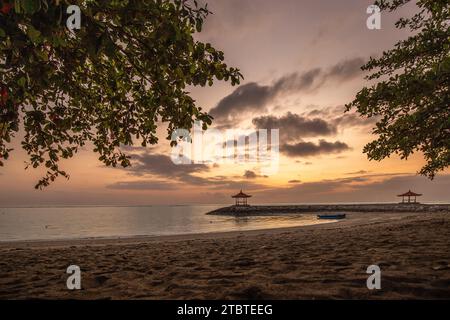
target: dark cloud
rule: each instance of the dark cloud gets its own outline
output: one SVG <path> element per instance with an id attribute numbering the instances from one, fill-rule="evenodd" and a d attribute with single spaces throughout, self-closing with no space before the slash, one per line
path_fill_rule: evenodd
<path id="1" fill-rule="evenodd" d="M 367 118 L 360 115 L 354 112 L 349 112 L 337 117 L 333 119 L 333 123 L 337 126 L 344 127 L 364 127 L 369 126 L 373 127 L 375 124 L 377 120 L 378 119 L 374 117 L 372 118 Z"/>
<path id="2" fill-rule="evenodd" d="M 258 84 L 253 82 L 240 86 L 234 91 L 219 102 L 217 106 L 210 110 L 209 114 L 213 116 L 216 119 L 221 120 L 225 120 L 229 117 L 234 117 L 236 113 L 258 110 L 262 111 L 266 110 L 265 106 L 274 96 L 273 90 L 268 86 L 261 86 Z"/>
<path id="3" fill-rule="evenodd" d="M 179 165 L 175 164 L 169 156 L 160 154 L 155 154 L 145 153 L 143 154 L 136 154 L 132 156 L 133 161 L 133 165 L 129 169 L 130 172 L 136 175 L 152 174 L 156 175 L 160 175 L 166 177 L 185 177 L 190 175 L 193 173 L 204 172 L 209 171 L 209 167 L 203 164 L 199 164 Z"/>
<path id="4" fill-rule="evenodd" d="M 239 189 L 244 187 L 261 188 L 265 187 L 265 185 L 253 183 L 240 179 L 228 178 L 224 176 L 202 177 L 195 175 L 195 173 L 206 173 L 210 172 L 210 167 L 203 164 L 196 164 L 178 165 L 174 164 L 169 156 L 160 154 L 141 153 L 133 155 L 133 163 L 131 167 L 127 168 L 116 168 L 120 170 L 125 170 L 133 176 L 144 177 L 139 181 L 121 181 L 107 186 L 107 188 L 112 189 L 145 190 L 170 190 L 186 186 L 206 186 L 212 190 L 231 189 Z M 247 170 L 242 178 L 250 179 L 267 176 L 258 175 L 253 171 Z M 160 179 L 168 179 L 163 181 Z M 152 178 L 148 177 L 151 174 Z"/>
<path id="5" fill-rule="evenodd" d="M 370 173 L 370 171 L 362 170 L 358 171 L 345 173 L 348 175 L 360 175 Z"/>
<path id="6" fill-rule="evenodd" d="M 314 163 L 310 162 L 305 162 L 302 164 L 307 165 L 311 165 Z M 301 164 L 302 162 L 303 161 L 297 160 L 294 162 Z"/>
<path id="7" fill-rule="evenodd" d="M 258 177 L 258 176 L 255 172 L 250 170 L 246 170 L 243 176 L 247 179 L 254 179 Z"/>
<path id="8" fill-rule="evenodd" d="M 291 184 L 297 184 L 302 182 L 299 180 L 289 180 L 288 183 Z"/>
<path id="9" fill-rule="evenodd" d="M 311 119 L 289 112 L 285 115 L 280 117 L 272 116 L 263 116 L 255 118 L 252 121 L 257 129 L 280 129 L 280 138 L 284 141 L 288 141 L 297 140 L 305 137 L 326 136 L 336 134 L 337 130 L 335 125 L 331 124 L 324 120 L 317 118 Z"/>
<path id="10" fill-rule="evenodd" d="M 275 82 L 271 88 L 274 98 L 277 94 L 285 92 L 287 93 L 294 92 L 298 92 L 306 90 L 311 89 L 316 80 L 322 74 L 322 70 L 320 68 L 316 68 L 308 71 L 304 73 L 292 73 L 288 75 L 282 77 Z"/>
<path id="11" fill-rule="evenodd" d="M 291 157 L 305 157 L 319 155 L 321 154 L 338 153 L 348 150 L 350 150 L 350 147 L 346 143 L 338 141 L 334 142 L 329 142 L 325 140 L 321 139 L 318 144 L 311 142 L 300 142 L 293 144 L 284 144 L 280 146 L 280 151 L 287 155 Z"/>
<path id="12" fill-rule="evenodd" d="M 339 105 L 341 106 L 332 107 L 321 109 L 315 109 L 301 115 L 307 117 L 311 117 L 320 118 L 336 127 L 348 128 L 346 127 L 361 127 L 374 126 L 374 125 L 378 119 L 377 117 L 368 118 L 363 116 L 359 114 L 354 111 L 350 111 L 346 112 L 345 106 Z"/>
<path id="13" fill-rule="evenodd" d="M 329 78 L 335 78 L 340 81 L 349 80 L 361 74 L 362 72 L 361 66 L 362 66 L 367 62 L 362 58 L 355 58 L 351 59 L 347 59 L 335 65 L 328 70 L 326 77 Z"/>
<path id="14" fill-rule="evenodd" d="M 176 185 L 162 181 L 144 180 L 146 181 L 128 181 L 118 182 L 105 186 L 109 189 L 128 190 L 166 190 L 164 191 L 171 190 L 176 190 Z"/>
<path id="15" fill-rule="evenodd" d="M 252 112 L 256 111 L 265 112 L 267 104 L 281 94 L 286 94 L 303 92 L 309 90 L 317 90 L 329 80 L 344 81 L 351 79 L 361 73 L 360 67 L 364 64 L 363 58 L 354 58 L 339 63 L 326 70 L 319 68 L 315 68 L 302 73 L 292 73 L 284 76 L 276 80 L 272 85 L 264 86 L 254 82 L 239 86 L 229 95 L 223 98 L 215 107 L 210 110 L 210 114 L 219 122 L 224 122 L 242 115 L 248 112 Z"/>
<path id="16" fill-rule="evenodd" d="M 150 175 L 162 178 L 168 179 L 172 182 L 167 182 L 167 185 L 161 185 L 162 188 L 170 189 L 169 185 L 176 183 L 180 183 L 201 185 L 207 182 L 204 178 L 193 175 L 196 173 L 204 173 L 209 171 L 210 169 L 207 165 L 201 164 L 175 164 L 172 160 L 170 156 L 154 153 L 149 153 L 153 151 L 152 148 L 145 153 L 135 154 L 132 155 L 132 166 L 128 168 L 122 169 L 135 176 L 145 176 Z M 147 179 L 140 182 L 122 182 L 109 186 L 110 188 L 133 189 L 144 189 L 149 190 L 153 189 L 152 185 L 155 181 L 155 179 L 149 180 Z"/>
<path id="17" fill-rule="evenodd" d="M 260 175 L 255 172 L 251 170 L 246 170 L 244 173 L 243 177 L 247 179 L 254 179 L 262 177 L 262 178 L 266 178 L 269 176 L 265 175 Z"/>

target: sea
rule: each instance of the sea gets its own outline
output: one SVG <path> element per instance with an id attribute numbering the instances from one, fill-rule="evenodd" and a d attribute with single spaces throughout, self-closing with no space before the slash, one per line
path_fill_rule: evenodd
<path id="1" fill-rule="evenodd" d="M 316 214 L 288 214 L 269 216 L 262 216 L 240 217 L 206 215 L 207 212 L 217 209 L 223 205 L 169 205 L 165 206 L 102 206 L 60 207 L 38 207 L 0 208 L 0 242 L 36 240 L 58 240 L 104 238 L 123 238 L 139 236 L 157 236 L 253 230 L 312 225 L 325 222 L 317 219 Z"/>

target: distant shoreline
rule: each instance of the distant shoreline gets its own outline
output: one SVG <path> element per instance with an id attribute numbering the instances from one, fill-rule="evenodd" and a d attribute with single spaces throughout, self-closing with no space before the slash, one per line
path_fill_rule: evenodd
<path id="1" fill-rule="evenodd" d="M 382 213 L 386 212 L 397 213 L 421 213 L 444 212 L 450 212 L 450 204 L 444 204 L 398 203 L 391 203 L 389 204 L 383 203 L 381 204 L 335 204 L 301 205 L 282 205 L 232 206 L 220 208 L 206 213 L 208 215 L 221 215 L 240 216 L 284 214 L 303 213 L 339 212 L 377 212 Z"/>

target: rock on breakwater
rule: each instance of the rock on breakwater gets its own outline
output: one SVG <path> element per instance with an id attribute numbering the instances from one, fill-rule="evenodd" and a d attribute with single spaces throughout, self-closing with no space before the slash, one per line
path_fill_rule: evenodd
<path id="1" fill-rule="evenodd" d="M 390 204 L 328 204 L 306 205 L 275 205 L 253 206 L 232 206 L 220 208 L 207 213 L 209 215 L 225 215 L 240 216 L 263 215 L 277 215 L 282 214 L 305 213 L 336 212 L 406 212 L 421 212 L 425 213 L 438 212 L 446 212 L 450 213 L 450 204 L 405 204 L 394 203 Z"/>

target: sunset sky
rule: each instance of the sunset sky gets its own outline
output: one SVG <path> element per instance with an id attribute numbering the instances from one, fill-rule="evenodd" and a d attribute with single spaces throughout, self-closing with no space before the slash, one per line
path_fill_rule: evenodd
<path id="1" fill-rule="evenodd" d="M 368 161 L 361 149 L 376 137 L 370 134 L 375 121 L 361 118 L 352 112 L 344 114 L 344 107 L 367 82 L 359 67 L 371 56 L 377 56 L 408 35 L 408 31 L 395 29 L 394 23 L 399 16 L 409 16 L 416 11 L 413 3 L 394 14 L 382 13 L 382 30 L 368 30 L 366 26 L 366 8 L 374 1 L 368 0 L 257 0 L 217 0 L 209 2 L 208 7 L 214 14 L 208 17 L 202 33 L 196 36 L 200 41 L 208 42 L 225 53 L 227 65 L 239 67 L 245 78 L 239 86 L 233 87 L 228 83 L 217 82 L 211 87 L 189 89 L 199 105 L 214 116 L 214 127 L 220 130 L 235 129 L 280 128 L 280 159 L 278 173 L 263 175 L 257 163 L 176 166 L 171 162 L 169 143 L 166 139 L 165 125 L 160 126 L 160 143 L 150 148 L 125 148 L 133 157 L 133 168 L 104 168 L 89 145 L 73 159 L 61 163 L 62 168 L 70 174 L 70 180 L 61 178 L 43 191 L 33 189 L 45 169 L 24 169 L 27 156 L 20 146 L 20 133 L 13 143 L 14 150 L 5 167 L 0 169 L 0 206 L 57 205 L 121 205 L 217 203 L 231 203 L 230 195 L 242 189 L 253 195 L 250 203 L 297 203 L 377 201 L 399 201 L 396 195 L 409 189 L 424 194 L 422 201 L 450 201 L 450 171 L 443 172 L 432 182 L 415 174 L 424 163 L 421 155 L 417 154 L 406 161 L 394 156 L 381 162 Z"/>

